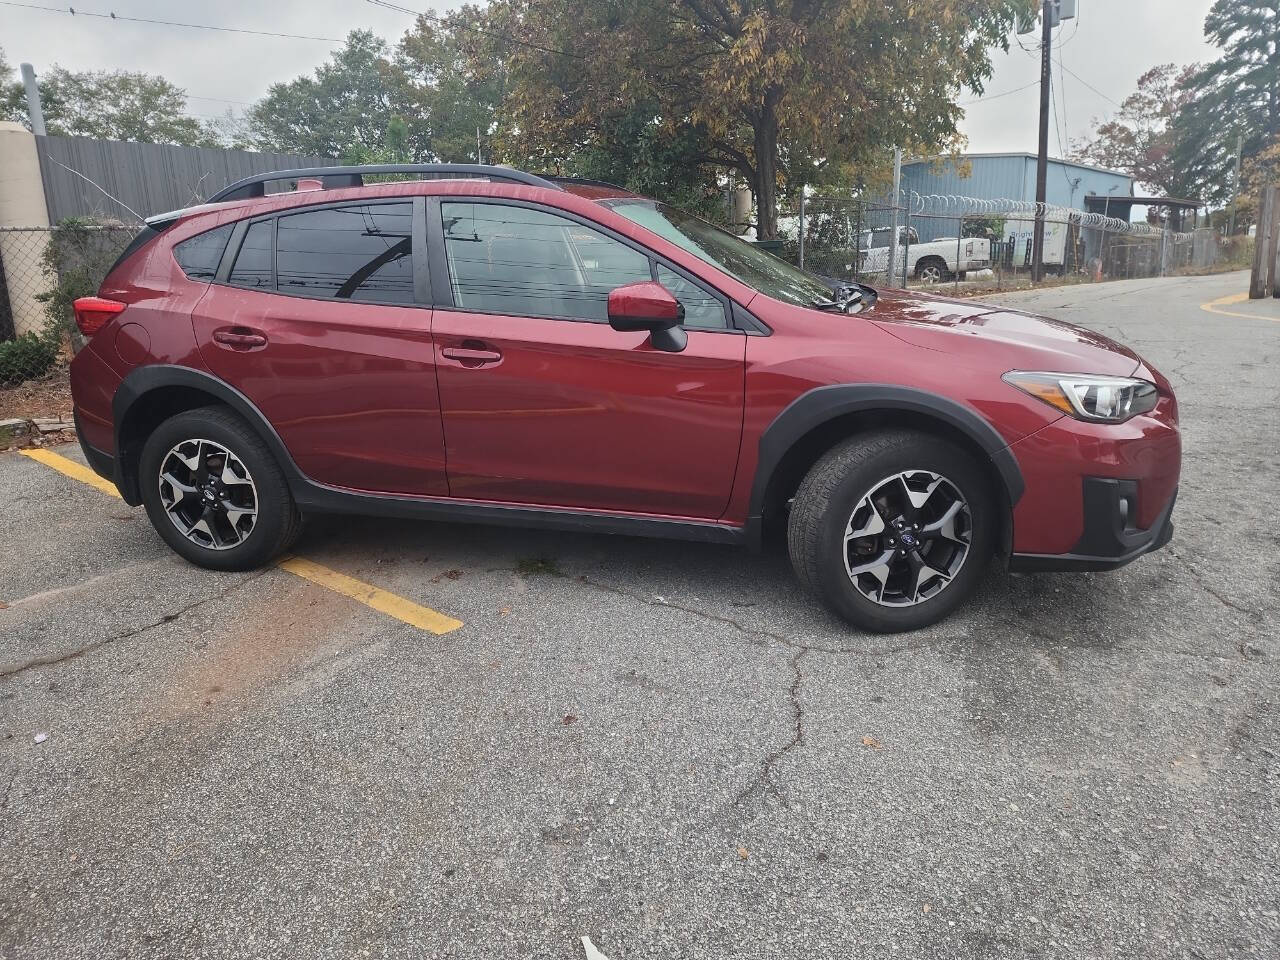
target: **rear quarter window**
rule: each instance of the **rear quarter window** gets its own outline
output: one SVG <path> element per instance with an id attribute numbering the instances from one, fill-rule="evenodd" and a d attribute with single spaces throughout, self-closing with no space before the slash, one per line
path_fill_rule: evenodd
<path id="1" fill-rule="evenodd" d="M 174 256 L 187 278 L 208 283 L 214 279 L 222 256 L 234 226 L 232 223 L 194 236 L 175 245 Z"/>

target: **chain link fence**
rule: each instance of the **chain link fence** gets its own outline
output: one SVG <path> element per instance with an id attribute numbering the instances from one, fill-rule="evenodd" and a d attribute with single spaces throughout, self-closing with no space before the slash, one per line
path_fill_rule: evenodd
<path id="1" fill-rule="evenodd" d="M 44 228 L 0 227 L 0 389 L 51 375 L 79 344 L 79 333 L 75 326 L 72 305 L 76 298 L 96 293 L 107 271 L 138 231 L 135 226 L 75 220 Z"/>
<path id="2" fill-rule="evenodd" d="M 981 289 L 1025 286 L 1031 279 L 1034 235 L 1039 208 L 1034 203 L 913 195 L 900 205 L 827 197 L 798 198 L 783 206 L 779 219 L 783 258 L 829 278 L 903 287 L 950 285 L 958 293 L 962 284 Z M 1241 245 L 1249 238 L 1225 237 L 1208 228 L 1179 232 L 1160 225 L 1133 223 L 1072 209 L 1051 206 L 1044 208 L 1044 272 L 1047 277 L 1098 281 L 1233 269 L 1242 263 Z"/>

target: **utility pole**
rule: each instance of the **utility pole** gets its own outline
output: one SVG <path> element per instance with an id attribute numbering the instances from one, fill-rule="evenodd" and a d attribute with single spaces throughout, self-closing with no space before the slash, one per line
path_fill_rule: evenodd
<path id="1" fill-rule="evenodd" d="M 892 218 L 892 232 L 888 246 L 886 270 L 886 285 L 892 285 L 895 272 L 895 264 L 896 252 L 899 241 L 898 233 L 899 229 L 899 206 L 901 191 L 901 179 L 902 151 L 900 147 L 894 147 L 894 162 L 893 193 L 891 198 Z"/>
<path id="2" fill-rule="evenodd" d="M 1043 0 L 1042 7 L 1040 103 L 1038 151 L 1036 183 L 1036 213 L 1033 237 L 1032 282 L 1038 283 L 1042 281 L 1047 192 L 1048 132 L 1051 93 L 1052 33 L 1055 11 L 1054 0 Z"/>
<path id="3" fill-rule="evenodd" d="M 45 136 L 46 132 L 38 86 L 34 69 L 30 63 L 23 63 L 20 68 L 26 95 L 29 117 L 33 133 L 37 136 Z"/>

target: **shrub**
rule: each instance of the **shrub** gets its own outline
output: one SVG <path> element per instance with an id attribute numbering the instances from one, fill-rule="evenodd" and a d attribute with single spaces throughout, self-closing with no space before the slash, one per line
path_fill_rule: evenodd
<path id="1" fill-rule="evenodd" d="M 47 334 L 59 342 L 64 335 L 76 335 L 72 305 L 75 299 L 96 294 L 105 274 L 132 237 L 134 231 L 81 218 L 66 218 L 53 227 L 42 257 L 42 264 L 47 275 L 57 279 L 52 289 L 36 297 L 45 304 Z"/>
<path id="2" fill-rule="evenodd" d="M 44 374 L 54 363 L 58 355 L 59 341 L 52 336 L 39 336 L 33 333 L 26 333 L 13 340 L 0 343 L 0 387 L 12 386 Z"/>

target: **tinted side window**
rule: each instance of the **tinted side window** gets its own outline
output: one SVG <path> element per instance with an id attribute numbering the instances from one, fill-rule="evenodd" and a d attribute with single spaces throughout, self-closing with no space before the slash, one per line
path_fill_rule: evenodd
<path id="1" fill-rule="evenodd" d="M 657 268 L 657 282 L 666 288 L 685 308 L 685 317 L 682 325 L 689 329 L 724 329 L 729 326 L 724 307 L 721 301 L 690 281 L 659 264 Z"/>
<path id="2" fill-rule="evenodd" d="M 459 308 L 521 316 L 554 317 L 607 321 L 607 296 L 614 287 L 651 279 L 648 257 L 576 221 L 534 209 L 483 203 L 447 202 L 441 205 L 451 286 L 455 303 Z"/>
<path id="3" fill-rule="evenodd" d="M 412 256 L 412 203 L 390 203 L 312 210 L 279 218 L 276 245 L 277 288 L 280 293 L 357 301 L 408 304 L 414 303 Z"/>
<path id="4" fill-rule="evenodd" d="M 174 256 L 186 276 L 194 280 L 209 281 L 213 280 L 234 225 L 229 224 L 197 235 L 179 243 L 174 247 Z"/>
<path id="5" fill-rule="evenodd" d="M 237 286 L 259 289 L 269 289 L 273 287 L 272 251 L 273 229 L 273 220 L 264 220 L 252 224 L 246 233 L 229 278 L 230 283 Z"/>

